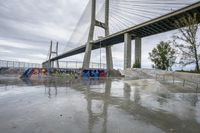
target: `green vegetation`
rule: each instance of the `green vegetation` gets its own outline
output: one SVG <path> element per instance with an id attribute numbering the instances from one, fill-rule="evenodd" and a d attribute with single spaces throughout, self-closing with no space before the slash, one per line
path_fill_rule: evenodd
<path id="1" fill-rule="evenodd" d="M 158 45 L 157 43 L 157 47 L 153 49 L 151 53 L 149 53 L 150 58 L 153 63 L 154 63 L 153 67 L 157 69 L 168 70 L 170 69 L 175 62 L 176 59 L 175 54 L 175 50 L 171 47 L 169 42 L 165 42 L 161 41 Z"/>
<path id="2" fill-rule="evenodd" d="M 197 14 L 189 14 L 185 17 L 183 17 L 175 21 L 173 24 L 178 30 L 179 32 L 174 35 L 173 38 L 173 45 L 176 49 L 176 51 L 170 47 L 170 43 L 161 41 L 157 46 L 157 47 L 153 49 L 151 53 L 149 53 L 150 58 L 153 63 L 154 63 L 153 67 L 158 69 L 167 70 L 174 64 L 175 64 L 176 58 L 174 55 L 176 54 L 178 58 L 179 61 L 177 62 L 176 63 L 182 65 L 183 67 L 191 64 L 195 64 L 195 69 L 190 71 L 185 71 L 181 70 L 180 72 L 200 73 L 199 63 L 200 61 L 200 53 L 199 48 L 200 44 L 197 39 L 197 35 L 199 27 L 198 19 L 200 16 L 197 16 Z"/>
<path id="3" fill-rule="evenodd" d="M 133 68 L 141 68 L 141 64 L 139 59 L 136 59 L 135 63 L 133 64 Z"/>

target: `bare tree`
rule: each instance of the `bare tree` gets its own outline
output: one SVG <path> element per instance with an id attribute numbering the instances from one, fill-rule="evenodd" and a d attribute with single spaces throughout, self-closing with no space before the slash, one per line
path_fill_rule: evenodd
<path id="1" fill-rule="evenodd" d="M 176 47 L 180 50 L 181 56 L 180 62 L 178 62 L 184 66 L 191 64 L 196 64 L 195 71 L 199 73 L 200 72 L 199 65 L 200 55 L 198 51 L 198 49 L 200 45 L 198 44 L 197 43 L 197 34 L 199 26 L 197 15 L 198 14 L 194 14 L 190 15 L 188 13 L 188 15 L 177 20 L 176 20 L 174 24 L 178 30 L 180 34 L 178 36 L 177 34 L 173 36 L 173 41 Z"/>

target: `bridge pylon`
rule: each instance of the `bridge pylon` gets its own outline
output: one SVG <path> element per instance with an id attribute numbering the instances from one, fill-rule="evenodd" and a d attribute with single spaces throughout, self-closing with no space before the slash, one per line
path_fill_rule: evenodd
<path id="1" fill-rule="evenodd" d="M 103 28 L 105 31 L 105 36 L 108 36 L 109 34 L 109 0 L 105 0 L 105 22 L 101 22 L 96 19 L 96 0 L 91 0 L 92 4 L 91 9 L 91 20 L 90 29 L 87 42 L 86 47 L 85 53 L 84 57 L 83 66 L 82 68 L 84 69 L 88 69 L 90 66 L 91 52 L 93 43 L 92 42 L 94 38 L 94 34 L 95 26 Z M 107 69 L 113 69 L 113 65 L 112 54 L 111 46 L 107 46 L 106 49 L 106 59 Z"/>
<path id="2" fill-rule="evenodd" d="M 54 55 L 58 56 L 58 41 L 56 44 L 56 48 L 54 52 L 53 49 L 53 43 L 51 40 L 50 45 L 49 57 L 48 64 L 48 68 L 54 68 L 54 61 L 50 62 L 52 61 L 50 61 L 53 54 L 56 54 Z M 56 60 L 56 65 L 58 69 L 59 67 L 59 62 L 60 61 Z"/>

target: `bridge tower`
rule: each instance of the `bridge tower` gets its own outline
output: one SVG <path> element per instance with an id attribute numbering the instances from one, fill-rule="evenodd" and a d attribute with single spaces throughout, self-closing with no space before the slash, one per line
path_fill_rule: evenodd
<path id="1" fill-rule="evenodd" d="M 109 34 L 109 0 L 105 0 L 105 22 L 101 22 L 96 19 L 96 0 L 91 0 L 92 4 L 91 9 L 91 21 L 89 34 L 87 42 L 86 47 L 84 58 L 83 65 L 83 69 L 88 69 L 90 64 L 91 52 L 93 43 L 92 42 L 94 38 L 94 34 L 95 26 L 97 26 L 103 28 L 105 31 L 105 36 L 108 36 Z M 112 56 L 111 46 L 107 46 L 106 49 L 106 59 L 107 69 L 113 69 L 113 65 Z"/>
<path id="2" fill-rule="evenodd" d="M 50 61 L 53 54 L 56 54 L 54 55 L 58 56 L 58 41 L 56 44 L 56 48 L 54 52 L 53 49 L 53 43 L 51 40 L 50 45 L 49 57 L 48 64 L 48 68 L 54 68 L 54 61 L 50 62 L 52 61 Z M 57 68 L 59 68 L 59 62 L 60 61 L 56 60 Z"/>

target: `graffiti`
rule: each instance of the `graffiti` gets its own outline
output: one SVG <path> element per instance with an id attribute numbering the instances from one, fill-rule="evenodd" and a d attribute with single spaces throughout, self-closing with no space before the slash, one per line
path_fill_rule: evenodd
<path id="1" fill-rule="evenodd" d="M 71 78 L 69 79 L 73 78 L 77 78 L 81 76 L 80 75 L 81 70 L 79 69 L 49 69 L 49 73 L 51 76 L 63 78 Z"/>
<path id="2" fill-rule="evenodd" d="M 21 78 L 30 78 L 43 77 L 48 76 L 48 70 L 45 68 L 28 68 L 30 69 L 26 69 L 22 75 Z"/>
<path id="3" fill-rule="evenodd" d="M 56 69 L 52 68 L 51 69 L 43 68 L 28 68 L 30 69 L 26 69 L 22 75 L 21 78 L 30 78 L 28 79 L 35 78 L 40 78 L 52 76 L 52 77 L 67 78 L 78 78 L 81 72 L 81 70 L 77 69 L 60 69 L 54 68 Z"/>
<path id="4" fill-rule="evenodd" d="M 86 78 L 91 78 L 96 79 L 103 78 L 108 76 L 108 72 L 102 69 L 83 69 L 85 70 L 79 69 L 66 69 L 60 68 L 62 69 L 56 68 L 49 68 L 51 69 L 43 68 L 28 68 L 30 69 L 26 69 L 22 75 L 21 78 L 30 78 L 28 79 L 38 78 L 51 77 L 66 78 L 70 79 L 75 78 L 81 78 L 79 77 Z"/>
<path id="5" fill-rule="evenodd" d="M 108 76 L 108 72 L 104 71 L 106 70 L 96 69 L 84 69 L 86 70 L 82 70 L 82 74 L 81 75 L 84 79 L 91 78 L 96 79 L 103 78 Z"/>

